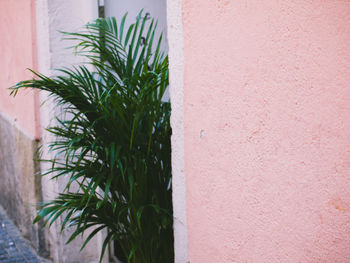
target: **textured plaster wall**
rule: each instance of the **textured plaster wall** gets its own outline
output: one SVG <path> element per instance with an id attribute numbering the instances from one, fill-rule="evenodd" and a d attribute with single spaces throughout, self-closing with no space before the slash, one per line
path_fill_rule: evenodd
<path id="1" fill-rule="evenodd" d="M 263 1 L 203 0 L 199 5 L 197 0 L 183 0 L 184 60 L 184 105 L 185 165 L 187 189 L 187 210 L 189 246 L 189 259 L 191 263 L 266 262 L 350 262 L 350 3 L 346 1 L 287 1 L 267 0 Z"/>
<path id="2" fill-rule="evenodd" d="M 23 92 L 14 99 L 9 97 L 9 92 L 8 88 L 20 81 L 31 78 L 32 74 L 26 68 L 36 69 L 36 51 L 35 28 L 35 0 L 0 0 L 0 55 L 1 59 L 0 68 L 0 111 L 8 116 L 13 120 L 18 123 L 22 130 L 31 137 L 39 138 L 38 101 L 38 94 L 32 91 Z"/>

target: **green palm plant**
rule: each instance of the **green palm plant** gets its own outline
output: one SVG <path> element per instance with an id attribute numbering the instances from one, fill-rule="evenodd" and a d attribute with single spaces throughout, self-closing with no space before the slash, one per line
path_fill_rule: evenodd
<path id="1" fill-rule="evenodd" d="M 99 19 L 87 25 L 80 33 L 65 33 L 68 39 L 78 41 L 76 48 L 77 53 L 87 58 L 89 65 L 83 65 L 69 69 L 61 69 L 59 76 L 51 78 L 35 72 L 36 78 L 20 82 L 11 89 L 14 97 L 20 88 L 31 88 L 48 92 L 55 100 L 63 112 L 68 113 L 71 118 L 57 117 L 57 125 L 48 128 L 49 132 L 55 135 L 55 140 L 49 144 L 49 148 L 58 155 L 52 160 L 40 160 L 51 163 L 51 168 L 41 174 L 57 178 L 65 176 L 69 178 L 64 191 L 58 195 L 56 199 L 43 203 L 34 222 L 43 220 L 50 225 L 62 216 L 62 230 L 69 228 L 73 229 L 73 234 L 69 237 L 68 243 L 91 228 L 92 232 L 84 238 L 83 249 L 93 236 L 103 229 L 107 229 L 101 253 L 101 260 L 109 243 L 113 241 L 120 249 L 121 257 L 125 262 L 140 263 L 173 263 L 173 232 L 171 174 L 170 115 L 170 102 L 161 100 L 168 85 L 168 57 L 161 51 L 162 35 L 155 41 L 157 23 L 142 16 L 142 10 L 135 23 L 125 29 L 126 14 L 118 25 L 115 18 Z"/>

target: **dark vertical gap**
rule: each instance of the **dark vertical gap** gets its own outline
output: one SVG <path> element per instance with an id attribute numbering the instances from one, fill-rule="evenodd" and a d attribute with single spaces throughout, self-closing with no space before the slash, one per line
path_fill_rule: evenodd
<path id="1" fill-rule="evenodd" d="M 42 179 L 40 172 L 41 172 L 39 158 L 40 160 L 40 155 L 39 150 L 40 146 L 40 140 L 34 140 L 33 142 L 34 158 L 33 163 L 34 161 L 34 174 L 35 194 L 37 205 L 37 209 L 39 209 L 39 205 L 43 202 Z M 49 257 L 49 252 L 48 245 L 46 241 L 44 222 L 45 221 L 41 220 L 37 223 L 38 229 L 38 251 L 39 255 L 46 258 Z"/>
<path id="2" fill-rule="evenodd" d="M 105 11 L 104 0 L 98 0 L 98 5 L 99 19 L 104 19 L 105 17 Z M 104 32 L 100 31 L 100 36 L 101 40 L 104 38 Z M 103 62 L 102 54 L 100 54 L 100 60 Z M 101 46 L 104 47 L 104 41 L 102 44 L 102 40 L 101 42 Z"/>
<path id="3" fill-rule="evenodd" d="M 98 3 L 98 17 L 101 18 L 105 18 L 105 7 L 103 1 L 99 0 Z"/>

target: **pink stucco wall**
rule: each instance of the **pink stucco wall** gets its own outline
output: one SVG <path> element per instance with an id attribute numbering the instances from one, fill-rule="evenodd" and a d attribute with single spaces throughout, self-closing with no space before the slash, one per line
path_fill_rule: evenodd
<path id="1" fill-rule="evenodd" d="M 193 263 L 268 262 L 350 262 L 350 1 L 292 1 L 200 0 L 182 0 L 182 7 L 184 38 L 184 101 L 185 163 L 189 252 L 189 261 Z"/>
<path id="2" fill-rule="evenodd" d="M 26 68 L 36 69 L 36 48 L 35 25 L 35 11 L 34 0 L 0 0 L 0 79 L 0 112 L 16 122 L 29 136 L 37 138 L 40 136 L 40 129 L 38 117 L 38 94 L 32 91 L 20 92 L 18 96 L 14 99 L 9 97 L 9 92 L 8 88 L 20 81 L 31 78 L 32 74 Z"/>

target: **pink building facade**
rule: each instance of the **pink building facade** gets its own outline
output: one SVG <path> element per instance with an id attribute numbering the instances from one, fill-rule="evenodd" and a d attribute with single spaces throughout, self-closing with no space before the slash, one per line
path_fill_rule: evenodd
<path id="1" fill-rule="evenodd" d="M 0 112 L 7 116 L 11 120 L 15 121 L 28 136 L 36 139 L 40 138 L 40 119 L 38 109 L 39 104 L 38 95 L 31 91 L 26 94 L 21 94 L 14 100 L 9 99 L 9 93 L 8 88 L 20 80 L 28 79 L 33 75 L 26 68 L 37 69 L 36 21 L 35 18 L 35 0 L 3 1 L 0 2 L 1 6 L 0 11 L 0 31 L 3 35 L 0 39 L 0 51 L 2 59 L 0 70 L 2 73 L 0 76 Z"/>
<path id="2" fill-rule="evenodd" d="M 173 126 L 178 145 L 172 145 L 179 155 L 183 154 L 183 160 L 173 160 L 185 168 L 177 172 L 179 186 L 174 185 L 174 195 L 180 194 L 184 184 L 186 189 L 185 215 L 174 197 L 174 205 L 180 215 L 185 216 L 186 230 L 179 224 L 177 233 L 178 259 L 196 262 L 350 262 L 350 170 L 349 162 L 350 154 L 350 7 L 348 3 L 336 1 L 232 1 L 228 0 L 206 1 L 185 0 L 176 4 L 169 2 L 168 13 L 170 32 L 170 62 L 176 75 L 172 75 L 173 86 Z M 171 39 L 171 33 L 181 35 L 184 43 L 177 43 L 178 39 Z M 188 250 L 180 245 L 187 231 Z M 178 64 L 182 64 L 183 71 L 178 69 Z M 171 13 L 175 9 L 177 15 Z"/>
<path id="3" fill-rule="evenodd" d="M 39 99 L 37 93 L 30 91 L 21 94 L 15 99 L 9 97 L 9 88 L 21 79 L 31 78 L 32 74 L 25 68 L 37 69 L 36 25 L 35 20 L 35 1 L 21 0 L 17 1 L 0 1 L 0 55 L 1 59 L 0 72 L 0 145 L 0 204 L 5 207 L 8 213 L 17 225 L 25 237 L 30 240 L 35 249 L 40 249 L 43 235 L 38 226 L 32 225 L 36 210 L 34 204 L 42 200 L 40 180 L 36 179 L 34 175 L 39 169 L 34 161 L 37 141 L 40 137 Z"/>
<path id="4" fill-rule="evenodd" d="M 350 5 L 345 1 L 299 1 L 167 0 L 167 25 L 170 66 L 170 96 L 172 104 L 173 192 L 175 248 L 175 263 L 283 262 L 350 262 Z M 10 214 L 25 235 L 38 248 L 44 245 L 55 262 L 75 262 L 68 258 L 61 259 L 60 255 L 65 248 L 54 229 L 46 233 L 19 218 L 34 216 L 34 211 L 29 209 L 27 200 L 35 201 L 47 198 L 60 187 L 47 181 L 36 182 L 33 174 L 37 168 L 33 158 L 36 140 L 46 140 L 44 128 L 50 121 L 50 104 L 39 110 L 39 103 L 44 99 L 31 91 L 14 99 L 8 97 L 8 87 L 31 76 L 24 68 L 33 68 L 48 74 L 65 63 L 79 63 L 60 46 L 58 30 L 72 31 L 97 17 L 97 1 L 41 0 L 0 0 L 0 55 L 2 59 L 0 81 L 0 168 L 0 179 L 0 204 L 10 204 Z M 74 259 L 76 263 L 93 261 L 96 249 L 90 249 L 90 253 Z M 9 199 L 5 194 L 12 191 L 17 194 Z M 69 253 L 76 253 L 73 245 Z"/>

